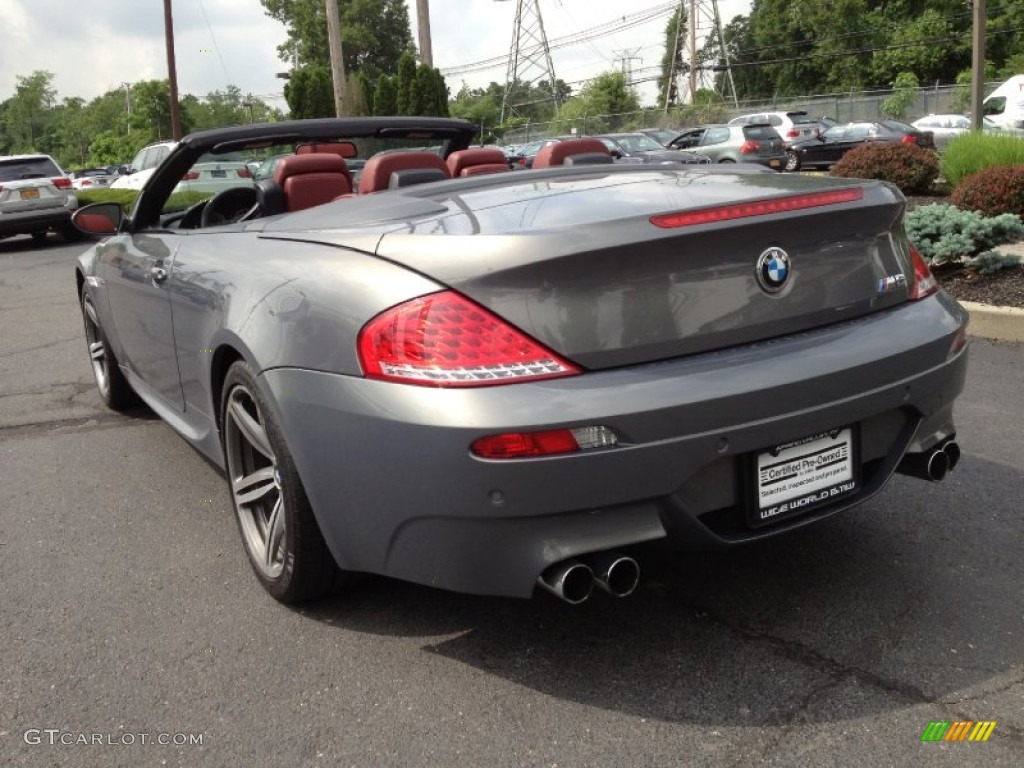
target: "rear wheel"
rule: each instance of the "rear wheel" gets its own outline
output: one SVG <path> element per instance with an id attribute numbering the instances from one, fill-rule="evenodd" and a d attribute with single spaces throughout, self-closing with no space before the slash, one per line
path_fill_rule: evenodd
<path id="1" fill-rule="evenodd" d="M 92 300 L 84 288 L 80 298 L 82 308 L 86 339 L 93 373 L 99 394 L 105 405 L 116 411 L 125 411 L 138 407 L 141 402 L 121 371 L 118 362 L 100 325 L 98 315 Z"/>
<path id="2" fill-rule="evenodd" d="M 228 481 L 243 542 L 252 567 L 263 586 L 276 599 L 289 603 L 315 598 L 337 590 L 347 582 L 349 575 L 338 568 L 322 536 L 287 446 L 249 366 L 242 360 L 231 365 L 225 380 L 221 406 L 223 437 Z"/>
<path id="3" fill-rule="evenodd" d="M 786 171 L 793 172 L 797 171 L 801 168 L 800 156 L 794 151 L 787 151 L 786 162 L 784 167 Z"/>

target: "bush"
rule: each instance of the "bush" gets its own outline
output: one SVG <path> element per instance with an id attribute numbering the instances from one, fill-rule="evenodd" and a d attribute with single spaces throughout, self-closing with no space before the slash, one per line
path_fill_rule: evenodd
<path id="1" fill-rule="evenodd" d="M 940 161 L 942 177 L 950 187 L 955 187 L 970 175 L 992 167 L 1005 166 L 1024 165 L 1024 140 L 1011 135 L 1002 135 L 982 133 L 968 133 L 951 140 L 942 154 Z"/>
<path id="2" fill-rule="evenodd" d="M 126 213 L 130 211 L 133 204 L 139 193 L 139 190 L 123 189 L 106 189 L 80 190 L 75 192 L 80 206 L 101 202 L 118 202 Z M 165 203 L 163 211 L 167 212 L 185 209 L 204 199 L 211 197 L 210 193 L 190 191 L 173 193 Z"/>
<path id="3" fill-rule="evenodd" d="M 1009 213 L 1024 217 L 1024 165 L 992 167 L 966 177 L 954 188 L 950 198 L 952 203 L 963 210 L 973 210 L 989 216 Z"/>
<path id="4" fill-rule="evenodd" d="M 937 266 L 952 262 L 963 262 L 989 250 L 994 246 L 1018 240 L 1024 235 L 1024 225 L 1018 216 L 1011 214 L 987 217 L 973 211 L 963 210 L 949 204 L 934 204 L 918 207 L 905 216 L 905 227 L 908 238 L 930 265 Z"/>
<path id="5" fill-rule="evenodd" d="M 1020 266 L 1023 263 L 1021 257 L 1014 254 L 1004 253 L 996 251 L 988 251 L 973 259 L 965 260 L 965 265 L 983 275 L 993 274 L 1002 269 L 1012 268 Z"/>
<path id="6" fill-rule="evenodd" d="M 895 184 L 906 194 L 925 193 L 930 191 L 939 173 L 939 163 L 935 153 L 912 144 L 884 142 L 871 142 L 850 150 L 832 167 L 831 176 L 837 176 L 888 181 Z"/>

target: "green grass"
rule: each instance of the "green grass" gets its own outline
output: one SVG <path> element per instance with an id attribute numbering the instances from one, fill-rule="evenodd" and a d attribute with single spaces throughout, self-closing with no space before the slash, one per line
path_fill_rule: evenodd
<path id="1" fill-rule="evenodd" d="M 951 140 L 940 159 L 942 177 L 950 187 L 954 187 L 967 176 L 990 167 L 1024 165 L 1024 139 L 1013 136 L 1006 136 L 978 133 L 968 133 Z"/>

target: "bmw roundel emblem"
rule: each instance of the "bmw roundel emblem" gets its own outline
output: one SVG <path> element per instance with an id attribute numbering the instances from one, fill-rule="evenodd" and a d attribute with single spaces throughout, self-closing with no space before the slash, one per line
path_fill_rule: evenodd
<path id="1" fill-rule="evenodd" d="M 775 293 L 783 289 L 789 279 L 791 272 L 790 256 L 782 249 L 777 247 L 770 247 L 759 255 L 756 267 L 757 278 L 760 285 L 766 292 Z"/>

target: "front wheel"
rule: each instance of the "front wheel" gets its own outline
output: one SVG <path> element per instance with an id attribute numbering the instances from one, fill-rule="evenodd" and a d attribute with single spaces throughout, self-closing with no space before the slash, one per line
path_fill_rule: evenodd
<path id="1" fill-rule="evenodd" d="M 225 380 L 221 408 L 221 419 L 228 482 L 243 542 L 252 567 L 263 586 L 276 599 L 288 603 L 312 599 L 337 590 L 347 581 L 348 574 L 338 568 L 323 538 L 289 451 L 250 367 L 242 360 L 231 365 Z"/>
<path id="2" fill-rule="evenodd" d="M 786 154 L 786 160 L 784 168 L 786 171 L 795 172 L 799 170 L 801 166 L 800 156 L 794 151 L 788 151 Z"/>
<path id="3" fill-rule="evenodd" d="M 137 407 L 142 403 L 121 371 L 119 364 L 101 327 L 98 315 L 91 298 L 84 288 L 80 298 L 83 315 L 87 345 L 94 377 L 100 397 L 106 406 L 116 411 L 126 411 Z"/>

